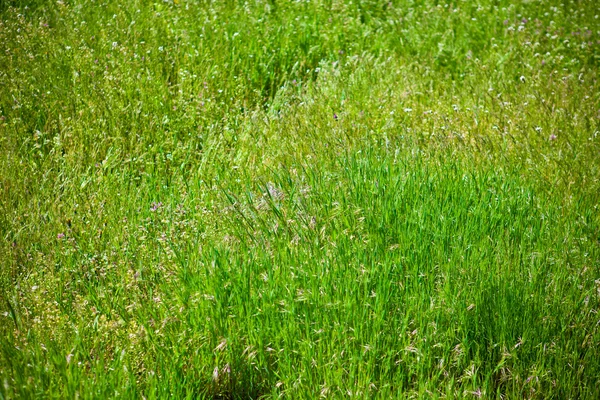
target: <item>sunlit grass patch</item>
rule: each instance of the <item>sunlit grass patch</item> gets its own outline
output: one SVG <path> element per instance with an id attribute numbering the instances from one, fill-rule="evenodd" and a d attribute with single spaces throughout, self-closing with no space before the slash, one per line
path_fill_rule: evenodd
<path id="1" fill-rule="evenodd" d="M 455 2 L 211 2 L 180 1 L 153 2 L 12 2 L 0 8 L 0 166 L 0 393 L 3 397 L 176 398 L 455 398 L 597 398 L 599 373 L 600 229 L 600 103 L 597 68 L 600 21 L 593 2 Z"/>

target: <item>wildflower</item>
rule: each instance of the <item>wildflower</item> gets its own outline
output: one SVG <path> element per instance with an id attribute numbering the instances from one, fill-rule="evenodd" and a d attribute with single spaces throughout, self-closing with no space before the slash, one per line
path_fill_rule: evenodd
<path id="1" fill-rule="evenodd" d="M 555 134 L 551 134 L 549 137 L 549 140 L 552 141 L 556 140 L 557 136 Z"/>
<path id="2" fill-rule="evenodd" d="M 283 199 L 284 195 L 284 193 L 271 183 L 269 182 L 267 185 L 267 189 L 271 198 L 278 200 L 279 200 Z"/>
<path id="3" fill-rule="evenodd" d="M 65 234 L 63 233 L 58 233 L 57 238 L 58 240 L 59 238 L 59 240 L 64 238 L 65 236 Z"/>
<path id="4" fill-rule="evenodd" d="M 154 212 L 158 210 L 158 209 L 162 207 L 162 202 L 153 202 L 151 206 L 150 211 Z"/>
<path id="5" fill-rule="evenodd" d="M 338 117 L 336 113 L 335 114 L 334 112 L 333 117 L 336 121 L 337 119 L 338 121 Z"/>

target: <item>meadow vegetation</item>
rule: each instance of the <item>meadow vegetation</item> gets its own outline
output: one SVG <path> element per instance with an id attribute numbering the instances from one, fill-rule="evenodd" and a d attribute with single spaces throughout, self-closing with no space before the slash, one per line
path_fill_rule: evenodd
<path id="1" fill-rule="evenodd" d="M 222 1 L 4 0 L 0 4 L 0 398 L 293 398 L 600 398 L 600 10 L 595 0 L 404 0 Z"/>

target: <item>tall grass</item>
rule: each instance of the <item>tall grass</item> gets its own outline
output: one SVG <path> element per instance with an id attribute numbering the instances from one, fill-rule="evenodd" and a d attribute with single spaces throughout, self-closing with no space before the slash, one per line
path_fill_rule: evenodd
<path id="1" fill-rule="evenodd" d="M 600 128 L 600 14 L 594 1 L 306 1 L 288 2 L 184 1 L 6 1 L 0 7 L 0 398 L 346 398 L 597 398 L 600 394 Z"/>

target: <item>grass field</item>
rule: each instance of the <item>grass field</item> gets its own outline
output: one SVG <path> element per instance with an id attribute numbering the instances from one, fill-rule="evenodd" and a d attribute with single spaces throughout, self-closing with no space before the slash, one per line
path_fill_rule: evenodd
<path id="1" fill-rule="evenodd" d="M 2 0 L 0 8 L 0 399 L 53 398 L 211 398 L 224 399 L 407 398 L 600 399 L 600 9 L 594 0 L 482 0 L 224 1 Z"/>

